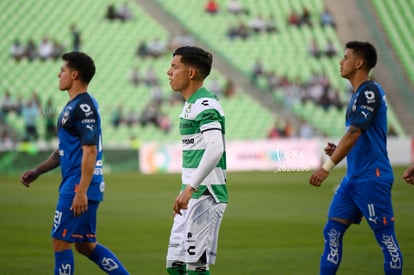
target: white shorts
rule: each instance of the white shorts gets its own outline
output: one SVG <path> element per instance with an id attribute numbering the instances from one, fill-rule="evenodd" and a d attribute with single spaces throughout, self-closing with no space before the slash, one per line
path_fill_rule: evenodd
<path id="1" fill-rule="evenodd" d="M 182 209 L 182 216 L 175 215 L 170 237 L 167 257 L 167 261 L 179 261 L 187 263 L 194 263 L 198 262 L 205 252 L 206 259 L 206 263 L 214 265 L 217 251 L 218 235 L 220 226 L 227 204 L 225 203 L 216 203 L 213 197 L 209 195 L 204 195 L 197 199 L 190 199 L 187 211 Z"/>

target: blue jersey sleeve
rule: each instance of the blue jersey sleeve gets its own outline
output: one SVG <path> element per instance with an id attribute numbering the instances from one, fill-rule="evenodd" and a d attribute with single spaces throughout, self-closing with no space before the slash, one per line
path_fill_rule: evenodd
<path id="1" fill-rule="evenodd" d="M 99 140 L 99 129 L 97 121 L 98 117 L 96 109 L 92 103 L 87 103 L 83 102 L 76 107 L 75 114 L 75 126 L 77 130 L 79 137 L 81 145 L 97 145 Z"/>
<path id="2" fill-rule="evenodd" d="M 367 88 L 360 92 L 354 103 L 353 103 L 351 115 L 349 119 L 349 124 L 364 130 L 368 128 L 381 106 L 382 96 L 378 89 L 375 85 L 369 85 Z"/>

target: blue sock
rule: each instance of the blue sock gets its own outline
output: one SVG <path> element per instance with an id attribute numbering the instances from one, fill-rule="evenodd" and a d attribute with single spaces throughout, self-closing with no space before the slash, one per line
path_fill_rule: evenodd
<path id="1" fill-rule="evenodd" d="M 348 225 L 343 224 L 333 220 L 329 219 L 325 227 L 323 232 L 324 238 L 324 251 L 321 257 L 320 266 L 320 275 L 331 275 L 336 274 L 340 264 L 342 256 L 342 244 L 343 236 L 348 227 Z"/>
<path id="2" fill-rule="evenodd" d="M 72 249 L 68 249 L 68 250 L 59 251 L 54 253 L 55 257 L 55 265 L 54 274 L 57 275 L 63 274 L 68 275 L 73 275 L 74 273 L 74 258 Z"/>
<path id="3" fill-rule="evenodd" d="M 125 269 L 119 260 L 109 249 L 102 245 L 98 244 L 94 250 L 89 257 L 90 260 L 94 262 L 104 271 L 108 274 L 113 275 L 129 275 L 128 271 Z"/>
<path id="4" fill-rule="evenodd" d="M 394 227 L 390 227 L 385 229 L 376 231 L 374 232 L 376 239 L 382 250 L 384 257 L 384 271 L 386 275 L 402 275 L 403 258 L 395 235 Z"/>

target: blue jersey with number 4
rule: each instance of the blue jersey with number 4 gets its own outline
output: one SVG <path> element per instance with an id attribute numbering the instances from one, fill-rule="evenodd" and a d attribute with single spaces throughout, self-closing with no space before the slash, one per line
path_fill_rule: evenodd
<path id="1" fill-rule="evenodd" d="M 352 96 L 347 109 L 346 116 L 346 128 L 353 126 L 361 129 L 362 133 L 357 142 L 347 156 L 347 170 L 346 179 L 353 181 L 375 179 L 381 178 L 387 181 L 393 181 L 393 171 L 388 157 L 387 148 L 387 108 L 385 94 L 381 86 L 375 82 L 370 80 L 363 83 Z"/>
<path id="2" fill-rule="evenodd" d="M 82 145 L 95 145 L 98 151 L 93 178 L 88 189 L 87 195 L 89 200 L 100 201 L 103 199 L 104 185 L 102 170 L 102 147 L 101 124 L 99 109 L 97 102 L 92 96 L 87 93 L 81 93 L 67 103 L 58 118 L 58 127 L 59 149 L 60 161 L 62 180 L 59 190 L 61 195 L 65 195 L 74 196 L 81 178 Z"/>

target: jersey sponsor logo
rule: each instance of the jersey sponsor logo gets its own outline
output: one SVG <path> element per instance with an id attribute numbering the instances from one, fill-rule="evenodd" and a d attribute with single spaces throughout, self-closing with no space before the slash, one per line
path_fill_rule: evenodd
<path id="1" fill-rule="evenodd" d="M 183 123 L 181 124 L 181 128 L 192 128 L 193 127 L 192 123 L 188 122 L 189 123 Z"/>
<path id="2" fill-rule="evenodd" d="M 193 138 L 188 138 L 190 139 L 183 139 L 182 142 L 184 144 L 194 144 L 195 142 Z"/>
<path id="3" fill-rule="evenodd" d="M 87 104 L 80 104 L 79 106 L 82 111 L 84 112 L 86 117 L 87 117 L 93 114 L 92 108 Z"/>
<path id="4" fill-rule="evenodd" d="M 375 109 L 371 107 L 366 105 L 361 105 L 361 107 L 359 108 L 366 110 L 370 112 L 373 112 L 374 110 Z"/>
<path id="5" fill-rule="evenodd" d="M 205 106 L 209 106 L 209 101 L 206 99 L 202 101 L 201 104 L 201 105 Z"/>
<path id="6" fill-rule="evenodd" d="M 382 242 L 387 250 L 391 257 L 391 261 L 389 263 L 391 268 L 394 269 L 401 269 L 402 267 L 402 261 L 400 257 L 399 249 L 393 237 L 394 236 L 383 234 L 382 238 Z"/>
<path id="7" fill-rule="evenodd" d="M 86 113 L 91 111 L 91 107 L 87 104 L 80 104 L 79 107 L 80 107 L 82 111 Z"/>
<path id="8" fill-rule="evenodd" d="M 327 259 L 328 261 L 334 263 L 332 264 L 338 265 L 339 261 L 339 242 L 341 234 L 341 233 L 336 230 L 337 229 L 332 228 L 328 233 L 329 241 L 328 239 L 329 244 L 329 248 L 330 252 L 327 257 Z"/>
<path id="9" fill-rule="evenodd" d="M 94 119 L 85 119 L 81 120 L 81 123 L 84 124 L 90 123 L 94 123 L 97 121 Z"/>
<path id="10" fill-rule="evenodd" d="M 371 103 L 375 103 L 375 93 L 373 91 L 367 90 L 368 91 L 364 91 L 365 98 L 367 99 L 367 103 L 369 104 Z"/>

